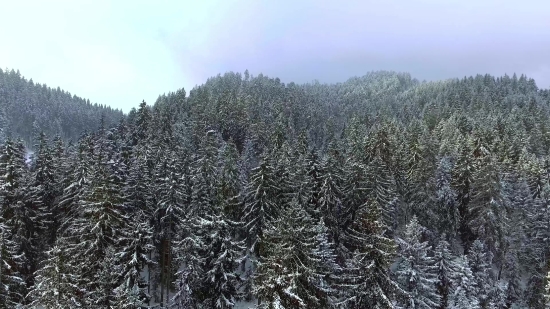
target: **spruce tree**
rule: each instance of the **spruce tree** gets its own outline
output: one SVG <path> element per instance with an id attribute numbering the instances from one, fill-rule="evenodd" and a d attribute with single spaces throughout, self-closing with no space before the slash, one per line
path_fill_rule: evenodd
<path id="1" fill-rule="evenodd" d="M 4 309 L 13 308 L 23 304 L 22 302 L 25 283 L 21 275 L 18 270 L 22 265 L 22 256 L 17 251 L 17 246 L 11 239 L 10 231 L 3 221 L 0 217 L 0 308 Z"/>
<path id="2" fill-rule="evenodd" d="M 5 238 L 5 248 L 11 247 L 6 251 L 6 259 L 12 260 L 9 263 L 12 273 L 17 274 L 25 281 L 25 285 L 12 285 L 10 294 L 13 295 L 25 296 L 27 285 L 32 282 L 32 273 L 35 268 L 35 260 L 38 254 L 37 241 L 37 228 L 38 220 L 35 208 L 25 202 L 27 169 L 25 163 L 24 147 L 21 141 L 13 142 L 9 139 L 4 146 L 2 156 L 0 162 L 0 188 L 0 214 L 2 217 L 0 221 L 4 226 L 3 234 Z M 23 299 L 18 299 L 22 303 Z"/>
<path id="3" fill-rule="evenodd" d="M 35 283 L 27 297 L 30 301 L 30 306 L 33 308 L 41 306 L 47 309 L 52 309 L 56 308 L 65 309 L 79 307 L 82 305 L 79 299 L 78 295 L 84 292 L 79 286 L 78 272 L 74 264 L 64 251 L 65 243 L 58 241 L 54 247 L 47 251 L 45 260 L 43 261 L 42 266 L 37 272 L 35 278 Z"/>
<path id="4" fill-rule="evenodd" d="M 397 267 L 396 274 L 399 282 L 403 290 L 407 291 L 408 295 L 408 300 L 404 303 L 405 308 L 436 308 L 440 301 L 440 297 L 437 293 L 437 265 L 435 259 L 429 255 L 430 248 L 427 241 L 422 242 L 422 235 L 424 228 L 418 222 L 414 215 L 413 218 L 406 227 L 403 237 L 398 239 L 399 253 L 402 257 L 399 262 Z"/>
<path id="5" fill-rule="evenodd" d="M 462 260 L 458 258 L 451 252 L 449 243 L 445 239 L 445 235 L 442 235 L 435 248 L 434 257 L 437 274 L 437 280 L 436 284 L 437 290 L 440 300 L 439 306 L 436 308 L 444 309 L 449 307 L 449 302 L 452 297 L 453 292 L 461 281 L 461 274 L 465 271 L 461 269 L 466 266 L 461 264 Z"/>
<path id="6" fill-rule="evenodd" d="M 346 267 L 341 286 L 345 292 L 340 303 L 348 308 L 393 308 L 393 302 L 396 297 L 404 297 L 407 293 L 400 288 L 397 283 L 392 280 L 389 273 L 389 267 L 392 262 L 396 252 L 396 246 L 394 241 L 386 236 L 386 227 L 382 224 L 381 215 L 377 201 L 373 200 L 363 208 L 348 231 L 346 237 L 352 249 L 353 255 L 346 263 Z"/>
<path id="7" fill-rule="evenodd" d="M 474 280 L 478 300 L 481 308 L 488 308 L 492 303 L 491 292 L 494 287 L 494 280 L 491 269 L 492 253 L 487 251 L 485 245 L 479 240 L 477 240 L 472 244 L 472 248 L 468 254 L 468 261 Z"/>
<path id="8" fill-rule="evenodd" d="M 122 308 L 135 309 L 144 307 L 149 303 L 150 297 L 147 292 L 147 283 L 142 276 L 144 269 L 151 272 L 151 267 L 154 262 L 150 259 L 149 254 L 154 248 L 152 244 L 152 229 L 146 221 L 146 217 L 143 212 L 138 210 L 129 217 L 130 222 L 128 228 L 121 231 L 121 235 L 117 244 L 122 249 L 114 254 L 114 262 L 117 270 L 115 288 L 117 308 Z"/>
<path id="9" fill-rule="evenodd" d="M 280 190 L 277 183 L 274 172 L 274 168 L 270 159 L 265 153 L 259 166 L 252 170 L 252 174 L 245 190 L 245 206 L 242 218 L 247 236 L 247 243 L 250 253 L 255 255 L 257 259 L 261 260 L 264 257 L 263 252 L 263 235 L 267 225 L 272 221 L 278 219 L 281 206 L 279 203 L 279 196 Z"/>
<path id="10" fill-rule="evenodd" d="M 451 236 L 456 236 L 459 230 L 461 219 L 457 203 L 457 195 L 451 185 L 452 183 L 452 174 L 451 174 L 453 166 L 449 157 L 444 157 L 439 160 L 435 176 L 435 180 L 437 216 L 439 223 L 439 230 L 446 233 Z"/>
<path id="11" fill-rule="evenodd" d="M 74 210 L 74 217 L 69 219 L 68 226 L 63 232 L 64 241 L 69 242 L 68 253 L 78 270 L 80 277 L 80 286 L 86 290 L 83 302 L 88 305 L 110 303 L 113 298 L 112 292 L 105 289 L 113 284 L 112 279 L 108 280 L 101 275 L 112 274 L 108 270 L 108 265 L 114 264 L 113 260 L 105 260 L 111 251 L 118 249 L 118 241 L 122 231 L 126 229 L 128 222 L 123 210 L 122 183 L 119 182 L 118 175 L 114 171 L 113 165 L 116 164 L 108 150 L 108 141 L 104 139 L 104 135 L 100 135 L 95 145 L 92 156 L 94 164 L 92 168 L 90 182 L 83 187 Z"/>
<path id="12" fill-rule="evenodd" d="M 446 308 L 453 309 L 465 308 L 480 309 L 481 307 L 478 298 L 479 289 L 471 270 L 466 256 L 463 256 L 456 259 L 457 267 L 455 273 L 452 292 L 449 294 L 448 307 Z"/>
<path id="13" fill-rule="evenodd" d="M 335 270 L 334 256 L 326 242 L 326 229 L 322 225 L 317 225 L 295 198 L 283 212 L 278 220 L 265 231 L 265 259 L 259 262 L 254 279 L 254 292 L 261 300 L 260 307 L 271 308 L 277 305 L 287 308 L 329 308 L 331 304 L 331 288 L 326 278 Z"/>

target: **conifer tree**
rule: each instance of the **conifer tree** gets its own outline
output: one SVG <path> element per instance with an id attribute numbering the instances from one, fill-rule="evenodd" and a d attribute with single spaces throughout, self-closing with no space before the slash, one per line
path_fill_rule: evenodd
<path id="1" fill-rule="evenodd" d="M 21 266 L 23 262 L 17 250 L 16 244 L 10 239 L 11 237 L 8 227 L 1 221 L 3 221 L 0 217 L 0 308 L 4 309 L 13 308 L 22 304 L 23 293 L 25 287 L 25 283 L 21 275 L 18 270 Z"/>
<path id="2" fill-rule="evenodd" d="M 545 298 L 547 308 L 549 305 L 550 307 L 550 271 L 549 271 L 546 277 L 546 282 L 544 298 Z"/>
<path id="3" fill-rule="evenodd" d="M 397 296 L 401 298 L 407 295 L 391 278 L 389 272 L 389 267 L 393 260 L 396 250 L 396 246 L 393 240 L 385 235 L 386 229 L 381 222 L 381 215 L 377 201 L 371 201 L 358 215 L 348 232 L 346 237 L 348 242 L 352 247 L 353 254 L 351 259 L 347 261 L 342 289 L 346 290 L 343 300 L 339 303 L 351 308 L 393 308 L 393 302 Z"/>
<path id="4" fill-rule="evenodd" d="M 326 278 L 334 269 L 329 269 L 335 265 L 333 254 L 326 242 L 326 230 L 322 225 L 316 225 L 313 220 L 295 198 L 283 212 L 278 220 L 265 231 L 265 259 L 260 261 L 255 275 L 254 286 L 255 293 L 261 300 L 260 307 L 271 308 L 277 305 L 287 308 L 329 308 L 331 301 L 331 288 Z"/>
<path id="5" fill-rule="evenodd" d="M 66 244 L 58 241 L 54 247 L 46 252 L 46 258 L 43 262 L 41 268 L 36 272 L 35 283 L 27 297 L 30 299 L 30 305 L 32 308 L 40 306 L 46 309 L 53 309 L 55 308 L 66 309 L 78 307 L 82 306 L 78 295 L 84 292 L 78 285 L 79 281 L 77 269 L 71 260 L 63 250 Z"/>
<path id="6" fill-rule="evenodd" d="M 452 174 L 451 174 L 453 166 L 449 157 L 444 157 L 439 160 L 436 172 L 435 180 L 437 216 L 439 219 L 439 229 L 451 236 L 456 236 L 459 230 L 461 219 L 457 203 L 457 195 L 451 185 L 452 179 Z"/>
<path id="7" fill-rule="evenodd" d="M 452 309 L 467 308 L 478 309 L 482 308 L 477 297 L 479 289 L 476 285 L 476 281 L 471 270 L 466 256 L 461 256 L 456 261 L 458 266 L 455 273 L 454 282 L 454 287 L 451 294 L 449 296 L 448 307 L 446 308 Z"/>
<path id="8" fill-rule="evenodd" d="M 175 248 L 174 243 L 178 241 L 178 232 L 182 231 L 186 216 L 184 212 L 186 193 L 182 184 L 183 180 L 181 173 L 180 161 L 175 157 L 175 153 L 168 153 L 155 169 L 155 178 L 157 181 L 153 199 L 155 202 L 153 217 L 154 239 L 158 254 L 158 258 L 160 294 L 160 303 L 163 307 L 170 298 L 170 288 L 173 282 L 176 264 L 175 263 Z"/>
<path id="9" fill-rule="evenodd" d="M 94 163 L 89 183 L 84 186 L 78 199 L 74 217 L 69 220 L 67 229 L 63 231 L 63 240 L 70 243 L 68 253 L 79 272 L 81 282 L 79 286 L 85 289 L 84 304 L 88 305 L 109 303 L 113 301 L 112 291 L 107 291 L 108 287 L 112 287 L 114 279 L 103 278 L 102 275 L 112 275 L 107 266 L 115 264 L 113 260 L 105 260 L 110 252 L 118 248 L 118 241 L 122 231 L 127 227 L 128 222 L 123 212 L 122 184 L 119 182 L 117 173 L 112 173 L 115 162 L 110 155 L 104 135 L 100 135 L 95 145 L 92 158 Z"/>
<path id="10" fill-rule="evenodd" d="M 147 284 L 141 274 L 146 266 L 148 271 L 151 271 L 151 267 L 154 262 L 149 257 L 149 252 L 153 250 L 152 239 L 152 229 L 145 220 L 146 216 L 143 212 L 138 210 L 129 217 L 130 223 L 127 229 L 121 231 L 121 235 L 118 242 L 121 250 L 114 254 L 114 260 L 117 271 L 117 276 L 115 284 L 115 288 L 117 308 L 122 308 L 135 309 L 144 307 L 149 303 L 150 297 L 147 292 Z"/>
<path id="11" fill-rule="evenodd" d="M 478 158 L 477 170 L 473 173 L 473 183 L 474 189 L 468 210 L 464 220 L 466 220 L 470 230 L 480 239 L 484 241 L 485 245 L 494 255 L 499 249 L 498 244 L 503 242 L 503 223 L 505 223 L 503 205 L 503 193 L 502 182 L 499 170 L 492 155 L 487 153 Z M 480 147 L 482 152 L 486 148 Z"/>
<path id="12" fill-rule="evenodd" d="M 260 261 L 263 257 L 263 234 L 267 225 L 272 221 L 277 219 L 279 215 L 279 210 L 281 207 L 278 200 L 280 191 L 274 173 L 274 168 L 270 159 L 265 153 L 259 166 L 253 169 L 250 181 L 245 189 L 245 206 L 242 219 L 247 235 L 247 244 L 251 253 L 255 254 Z"/>
<path id="13" fill-rule="evenodd" d="M 456 198 L 457 202 L 457 206 L 461 220 L 459 231 L 462 242 L 467 245 L 466 249 L 468 249 L 469 245 L 473 241 L 475 237 L 469 227 L 467 218 L 472 192 L 473 173 L 476 169 L 475 162 L 472 156 L 470 146 L 471 143 L 469 139 L 463 139 L 461 142 L 461 147 L 459 151 L 456 163 L 453 170 L 453 187 L 455 188 L 457 196 Z"/>
<path id="14" fill-rule="evenodd" d="M 408 299 L 405 303 L 405 308 L 436 308 L 440 301 L 440 298 L 436 290 L 436 285 L 437 281 L 436 276 L 437 267 L 435 259 L 428 255 L 429 248 L 428 242 L 422 242 L 422 235 L 424 228 L 418 222 L 414 215 L 412 220 L 406 227 L 403 237 L 397 240 L 400 248 L 399 253 L 402 257 L 397 267 L 396 274 L 402 289 L 408 292 Z"/>
<path id="15" fill-rule="evenodd" d="M 323 173 L 321 177 L 322 181 L 319 196 L 319 208 L 326 227 L 329 229 L 330 241 L 335 244 L 339 263 L 343 263 L 344 255 L 342 251 L 343 245 L 341 238 L 343 233 L 344 221 L 344 195 L 342 191 L 342 183 L 343 185 L 341 162 L 340 153 L 335 142 L 329 146 L 329 153 L 322 162 L 322 167 Z"/>
<path id="16" fill-rule="evenodd" d="M 25 203 L 27 168 L 25 162 L 24 146 L 20 140 L 16 142 L 8 140 L 4 146 L 2 156 L 0 162 L 0 204 L 0 213 L 2 216 L 0 222 L 5 226 L 4 237 L 7 237 L 6 245 L 13 248 L 8 250 L 12 253 L 5 256 L 11 255 L 10 267 L 13 273 L 18 273 L 25 282 L 25 285 L 15 285 L 11 287 L 13 292 L 23 297 L 26 293 L 26 288 L 28 284 L 32 284 L 32 273 L 35 268 L 35 263 L 38 252 L 37 243 L 37 227 L 38 223 L 36 211 L 33 206 Z"/>
<path id="17" fill-rule="evenodd" d="M 437 308 L 443 309 L 448 308 L 450 294 L 452 293 L 453 287 L 453 283 L 458 267 L 449 248 L 449 244 L 443 237 L 437 243 L 434 254 L 435 265 L 437 268 L 437 280 L 436 284 L 437 290 L 440 300 L 439 306 Z"/>
<path id="18" fill-rule="evenodd" d="M 312 217 L 318 219 L 321 217 L 321 206 L 320 202 L 321 198 L 321 190 L 323 182 L 323 175 L 321 163 L 318 153 L 312 149 L 307 154 L 304 159 L 305 167 L 305 183 L 303 186 L 304 190 L 303 191 L 308 197 L 307 204 L 307 208 L 306 208 Z"/>
<path id="19" fill-rule="evenodd" d="M 474 280 L 478 300 L 481 308 L 487 308 L 492 304 L 491 293 L 494 287 L 494 280 L 492 274 L 491 266 L 492 254 L 486 250 L 484 244 L 480 240 L 476 240 L 472 245 L 472 247 L 468 255 L 468 261 Z"/>

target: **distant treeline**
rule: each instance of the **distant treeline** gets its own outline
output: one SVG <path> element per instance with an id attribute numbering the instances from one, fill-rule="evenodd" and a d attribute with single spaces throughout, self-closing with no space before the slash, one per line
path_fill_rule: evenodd
<path id="1" fill-rule="evenodd" d="M 81 98 L 59 88 L 51 88 L 44 84 L 34 83 L 32 79 L 28 80 L 21 76 L 20 71 L 8 70 L 0 70 L 0 130 L 0 140 L 4 141 L 6 137 L 21 138 L 27 147 L 32 148 L 39 133 L 43 132 L 49 136 L 59 135 L 63 140 L 77 140 L 84 131 L 94 131 L 98 129 L 100 120 L 103 114 L 105 124 L 109 126 L 116 123 L 124 116 L 122 111 L 106 106 L 92 103 L 87 99 Z"/>

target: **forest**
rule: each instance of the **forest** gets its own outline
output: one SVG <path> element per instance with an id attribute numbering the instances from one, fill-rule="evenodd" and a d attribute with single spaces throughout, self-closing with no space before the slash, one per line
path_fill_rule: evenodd
<path id="1" fill-rule="evenodd" d="M 297 84 L 247 72 L 214 76 L 188 93 L 183 89 L 162 95 L 150 106 L 144 101 L 126 115 L 103 106 L 95 106 L 63 91 L 49 89 L 18 77 L 28 91 L 11 91 L 7 80 L 17 80 L 11 72 L 0 76 L 0 97 L 9 129 L 0 150 L 0 308 L 272 308 L 361 308 L 470 309 L 550 308 L 550 90 L 538 88 L 534 80 L 523 75 L 503 76 L 480 75 L 434 82 L 419 81 L 406 73 L 379 71 L 334 84 L 318 83 Z M 59 123 L 60 127 L 27 124 L 40 123 L 38 113 L 48 125 Z M 26 162 L 26 150 L 34 148 L 32 159 Z M 35 107 L 20 109 L 32 98 Z M 16 129 L 23 118 L 26 127 Z M 74 124 L 74 114 L 83 118 Z"/>
<path id="2" fill-rule="evenodd" d="M 107 125 L 116 124 L 123 116 L 122 111 L 113 109 L 107 106 L 93 104 L 88 100 L 79 97 L 59 88 L 53 89 L 44 84 L 34 83 L 32 79 L 28 80 L 23 77 L 19 71 L 4 69 L 0 69 L 0 129 L 0 144 L 8 138 L 20 138 L 26 147 L 33 149 L 40 133 L 44 133 L 51 137 L 58 136 L 66 141 L 78 139 L 83 132 L 91 132 L 97 130 L 102 114 Z"/>

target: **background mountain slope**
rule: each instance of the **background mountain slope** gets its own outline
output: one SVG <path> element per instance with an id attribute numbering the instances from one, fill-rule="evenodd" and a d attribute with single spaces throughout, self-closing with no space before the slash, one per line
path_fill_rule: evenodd
<path id="1" fill-rule="evenodd" d="M 99 121 L 103 114 L 105 123 L 109 126 L 118 122 L 123 116 L 122 111 L 106 106 L 91 103 L 88 99 L 81 98 L 59 88 L 54 89 L 42 84 L 34 83 L 32 79 L 27 80 L 16 70 L 0 70 L 0 127 L 2 131 L 2 141 L 7 137 L 21 138 L 25 143 L 27 147 L 33 147 L 36 138 L 41 131 L 50 136 L 58 135 L 65 140 L 77 140 L 84 131 L 97 131 Z"/>

